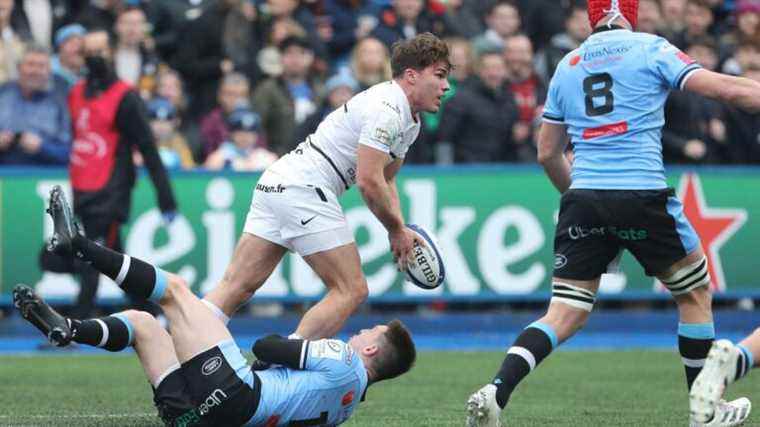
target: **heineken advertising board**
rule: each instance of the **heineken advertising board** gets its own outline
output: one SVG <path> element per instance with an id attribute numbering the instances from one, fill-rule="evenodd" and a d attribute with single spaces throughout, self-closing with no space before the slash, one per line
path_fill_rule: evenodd
<path id="1" fill-rule="evenodd" d="M 545 298 L 549 293 L 554 254 L 551 250 L 560 196 L 537 167 L 502 167 L 428 168 L 405 167 L 397 182 L 406 221 L 422 225 L 436 234 L 448 274 L 444 286 L 432 291 L 422 290 L 405 281 L 392 264 L 386 231 L 364 204 L 356 188 L 347 192 L 341 199 L 345 214 L 354 232 L 373 299 L 392 301 L 431 299 L 495 301 Z M 147 176 L 141 176 L 134 193 L 130 222 L 122 229 L 126 252 L 184 276 L 196 292 L 203 293 L 214 287 L 222 275 L 241 232 L 258 174 L 176 173 L 171 178 L 182 216 L 166 227 L 156 206 L 154 190 Z M 760 169 L 708 169 L 670 173 L 668 179 L 685 204 L 685 212 L 700 236 L 709 259 L 714 290 L 730 296 L 760 295 L 753 256 L 760 241 L 760 223 L 751 219 L 760 213 Z M 47 195 L 54 184 L 68 185 L 65 171 L 0 171 L 0 298 L 8 304 L 11 287 L 20 282 L 34 285 L 42 294 L 51 297 L 73 298 L 78 288 L 75 280 L 69 275 L 39 271 L 38 254 L 53 227 L 44 211 Z M 263 300 L 319 299 L 325 288 L 300 257 L 290 253 L 254 297 Z M 662 289 L 653 279 L 646 277 L 630 255 L 624 255 L 620 274 L 604 275 L 601 294 L 623 298 L 662 297 Z M 105 298 L 122 296 L 121 291 L 103 276 L 98 296 Z M 572 231 L 583 236 L 582 227 Z"/>

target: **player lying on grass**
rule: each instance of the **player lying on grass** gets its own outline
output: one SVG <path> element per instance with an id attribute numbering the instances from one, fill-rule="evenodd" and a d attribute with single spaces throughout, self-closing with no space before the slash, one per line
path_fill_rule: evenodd
<path id="1" fill-rule="evenodd" d="M 166 272 L 142 261 L 113 251 L 88 240 L 79 233 L 60 187 L 52 189 L 49 211 L 54 221 L 55 232 L 50 244 L 57 250 L 76 251 L 95 268 L 112 279 L 130 296 L 150 300 L 160 305 L 170 323 L 168 333 L 150 313 L 132 310 L 97 319 L 78 320 L 65 318 L 57 313 L 27 286 L 19 285 L 13 291 L 14 303 L 24 318 L 38 328 L 55 345 L 66 345 L 71 341 L 117 351 L 133 346 L 153 388 L 154 402 L 163 421 L 169 426 L 225 426 L 337 425 L 348 419 L 358 405 L 369 384 L 401 375 L 409 370 L 415 360 L 415 348 L 407 328 L 398 320 L 363 331 L 346 342 L 325 339 L 315 341 L 288 339 L 273 334 L 255 342 L 252 352 L 262 361 L 283 366 L 253 373 L 226 326 L 191 291 L 181 277 Z"/>
<path id="2" fill-rule="evenodd" d="M 699 422 L 705 422 L 714 418 L 716 411 L 716 407 L 721 400 L 728 385 L 748 375 L 751 369 L 757 366 L 755 362 L 760 360 L 760 327 L 738 344 L 734 344 L 727 340 L 719 340 L 713 343 L 702 370 L 695 381 L 690 394 L 690 408 L 692 417 Z"/>

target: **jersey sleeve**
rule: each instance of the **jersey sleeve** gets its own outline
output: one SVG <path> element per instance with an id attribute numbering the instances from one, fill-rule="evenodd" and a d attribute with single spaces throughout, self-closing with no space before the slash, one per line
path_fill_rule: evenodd
<path id="1" fill-rule="evenodd" d="M 656 75 L 660 77 L 661 81 L 669 88 L 682 90 L 686 82 L 694 73 L 702 68 L 697 62 L 668 41 L 660 36 L 655 42 L 650 45 L 648 59 L 650 69 Z"/>
<path id="2" fill-rule="evenodd" d="M 546 103 L 545 101 L 542 118 L 546 122 L 556 124 L 564 124 L 565 117 L 564 112 L 561 106 L 559 84 L 560 75 L 559 71 L 561 63 L 550 82 L 547 94 Z"/>
<path id="3" fill-rule="evenodd" d="M 359 138 L 359 144 L 365 145 L 390 154 L 392 145 L 400 138 L 401 125 L 399 116 L 386 101 L 376 108 L 370 110 L 362 126 Z"/>
<path id="4" fill-rule="evenodd" d="M 350 370 L 354 355 L 354 351 L 349 345 L 342 341 L 334 339 L 322 339 L 315 341 L 309 341 L 305 353 L 303 364 L 305 370 L 329 372 L 338 375 Z"/>

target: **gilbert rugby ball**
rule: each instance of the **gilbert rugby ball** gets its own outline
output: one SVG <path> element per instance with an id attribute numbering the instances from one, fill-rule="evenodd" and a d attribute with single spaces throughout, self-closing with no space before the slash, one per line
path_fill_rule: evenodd
<path id="1" fill-rule="evenodd" d="M 426 244 L 426 246 L 421 245 L 415 241 L 412 256 L 408 263 L 406 274 L 407 280 L 419 287 L 425 289 L 433 289 L 441 285 L 445 278 L 445 269 L 438 245 L 432 234 L 419 225 L 411 224 L 407 224 L 407 227 L 414 231 Z"/>

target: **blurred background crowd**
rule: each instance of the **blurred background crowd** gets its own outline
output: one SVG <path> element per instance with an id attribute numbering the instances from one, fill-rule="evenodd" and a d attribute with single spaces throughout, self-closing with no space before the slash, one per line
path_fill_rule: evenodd
<path id="1" fill-rule="evenodd" d="M 117 77 L 133 86 L 142 101 L 139 113 L 147 117 L 165 169 L 260 170 L 293 148 L 315 129 L 323 117 L 357 92 L 390 78 L 389 48 L 394 42 L 428 30 L 444 38 L 451 46 L 451 88 L 439 113 L 424 115 L 423 133 L 408 155 L 407 163 L 438 163 L 536 162 L 535 141 L 547 85 L 558 62 L 590 34 L 584 0 L 85 0 L 0 0 L 0 165 L 68 165 L 73 137 L 69 93 L 78 80 L 87 75 L 82 44 L 85 33 L 99 28 L 111 33 L 111 66 Z M 641 0 L 638 31 L 660 34 L 709 69 L 760 80 L 760 0 Z M 760 115 L 750 115 L 692 95 L 673 92 L 666 106 L 667 124 L 663 132 L 663 153 L 668 163 L 760 164 Z M 143 157 L 135 150 L 134 163 L 140 165 Z"/>

